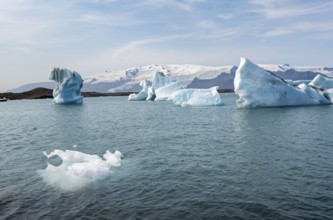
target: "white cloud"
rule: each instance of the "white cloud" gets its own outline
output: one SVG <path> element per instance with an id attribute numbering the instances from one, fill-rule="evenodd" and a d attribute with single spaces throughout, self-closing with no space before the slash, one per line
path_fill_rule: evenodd
<path id="1" fill-rule="evenodd" d="M 152 38 L 148 39 L 138 40 L 130 42 L 123 46 L 115 49 L 116 50 L 113 50 L 111 58 L 113 60 L 119 59 L 121 57 L 126 57 L 127 52 L 128 53 L 132 53 L 132 52 L 137 50 L 140 48 L 146 47 L 150 45 L 161 43 L 169 41 L 177 40 L 181 39 L 185 39 L 191 37 L 191 34 L 186 34 L 184 35 L 175 35 L 157 38 Z"/>
<path id="2" fill-rule="evenodd" d="M 229 20 L 234 18 L 234 15 L 230 13 L 224 13 L 222 14 L 218 14 L 217 17 L 224 20 Z"/>
<path id="3" fill-rule="evenodd" d="M 139 0 L 139 5 L 141 5 L 145 7 L 160 8 L 168 7 L 172 7 L 180 9 L 184 11 L 188 11 L 188 12 L 192 11 L 193 7 L 191 7 L 195 4 L 199 3 L 203 3 L 207 1 L 208 0 L 186 0 L 182 1 L 176 0 Z"/>
<path id="4" fill-rule="evenodd" d="M 264 36 L 269 37 L 274 37 L 288 35 L 292 34 L 309 33 L 317 33 L 321 35 L 324 34 L 321 32 L 329 32 L 333 31 L 333 22 L 301 22 L 286 26 L 288 27 L 277 28 L 269 31 L 264 34 Z"/>
<path id="5" fill-rule="evenodd" d="M 288 35 L 294 33 L 292 30 L 285 29 L 281 28 L 282 29 L 276 29 L 269 31 L 264 34 L 265 37 L 275 37 L 279 36 Z"/>
<path id="6" fill-rule="evenodd" d="M 289 17 L 294 17 L 307 15 L 325 13 L 329 12 L 333 12 L 333 2 L 322 3 L 318 3 L 314 1 L 310 4 L 301 3 L 295 4 L 295 1 L 277 0 L 252 0 L 251 3 L 260 7 L 259 8 L 252 10 L 257 13 L 261 14 L 267 18 L 274 19 L 284 18 Z"/>

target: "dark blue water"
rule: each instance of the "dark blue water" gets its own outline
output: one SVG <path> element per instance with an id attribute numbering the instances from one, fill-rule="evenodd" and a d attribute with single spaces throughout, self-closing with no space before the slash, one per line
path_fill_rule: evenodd
<path id="1" fill-rule="evenodd" d="M 126 97 L 86 98 L 83 105 L 58 106 L 52 104 L 50 100 L 32 100 L 10 101 L 0 104 L 1 119 L 0 124 L 0 219 L 333 219 L 333 106 L 325 106 L 284 108 L 237 109 L 235 103 L 237 97 L 233 94 L 221 94 L 226 105 L 219 107 L 197 108 L 182 108 L 174 106 L 171 102 L 129 102 Z M 102 155 L 107 151 L 120 150 L 124 156 L 121 166 L 114 169 L 111 176 L 74 191 L 63 191 L 46 183 L 36 171 L 45 169 L 47 160 L 42 151 L 50 152 L 55 149 L 74 150 L 89 154 Z"/>

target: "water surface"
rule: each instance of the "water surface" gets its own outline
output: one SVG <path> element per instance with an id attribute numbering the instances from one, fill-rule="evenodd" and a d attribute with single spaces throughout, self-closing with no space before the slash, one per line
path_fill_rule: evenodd
<path id="1" fill-rule="evenodd" d="M 333 106 L 295 107 L 251 109 L 237 109 L 235 103 L 237 96 L 233 94 L 221 94 L 226 105 L 219 107 L 185 108 L 176 107 L 170 102 L 129 102 L 126 97 L 114 97 L 86 98 L 83 105 L 53 105 L 50 100 L 30 100 L 10 101 L 0 104 L 1 117 L 0 130 L 0 219 L 72 219 L 76 218 L 89 219 L 333 219 L 333 137 L 331 133 L 333 129 Z M 74 150 L 89 154 L 102 155 L 107 151 L 120 150 L 124 156 L 121 166 L 114 169 L 111 176 L 74 191 L 64 191 L 49 185 L 41 178 L 37 171 L 46 168 L 47 161 L 42 151 L 50 152 L 55 149 Z"/>

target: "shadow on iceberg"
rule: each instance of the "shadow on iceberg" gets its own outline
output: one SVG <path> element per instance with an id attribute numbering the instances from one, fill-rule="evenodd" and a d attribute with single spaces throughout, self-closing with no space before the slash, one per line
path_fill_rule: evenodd
<path id="1" fill-rule="evenodd" d="M 83 85 L 83 81 L 81 75 L 75 71 L 71 71 L 67 69 L 54 68 L 50 73 L 49 75 L 49 79 L 54 81 L 58 83 L 58 84 L 54 89 L 53 91 L 54 103 L 61 104 L 82 104 L 83 102 L 83 96 L 81 96 L 81 89 Z"/>
<path id="2" fill-rule="evenodd" d="M 303 83 L 295 86 L 278 77 L 272 73 L 267 71 L 245 58 L 241 58 L 240 64 L 235 76 L 234 83 L 235 92 L 239 97 L 237 104 L 239 108 L 258 107 L 268 107 L 291 106 L 317 105 L 328 104 L 332 104 L 333 94 L 332 96 L 333 80 L 322 75 L 317 75 L 314 80 L 311 81 L 309 85 Z"/>

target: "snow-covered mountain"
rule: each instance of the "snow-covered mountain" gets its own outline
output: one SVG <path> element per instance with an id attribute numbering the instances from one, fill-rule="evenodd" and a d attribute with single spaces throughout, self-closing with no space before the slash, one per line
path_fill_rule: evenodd
<path id="1" fill-rule="evenodd" d="M 84 85 L 81 91 L 110 92 L 137 92 L 142 89 L 139 85 L 140 81 L 147 79 L 151 80 L 157 71 L 163 72 L 165 74 L 170 74 L 171 78 L 180 82 L 185 86 L 189 88 L 209 88 L 213 86 L 219 86 L 220 89 L 233 89 L 233 80 L 238 66 L 224 66 L 216 67 L 208 66 L 190 65 L 186 64 L 184 65 L 153 65 L 133 68 L 117 71 L 107 71 L 103 73 L 92 75 L 84 78 Z M 275 74 L 284 79 L 299 80 L 311 80 L 318 74 L 322 74 L 333 77 L 333 68 L 323 67 L 294 67 L 287 64 L 281 65 L 270 65 L 264 64 L 259 66 Z M 37 83 L 27 84 L 9 91 L 12 92 L 22 92 L 30 90 L 37 87 L 54 88 L 55 84 L 52 82 L 43 82 Z"/>

